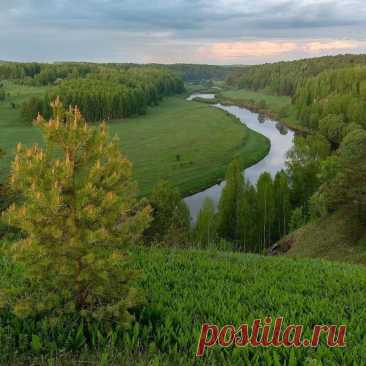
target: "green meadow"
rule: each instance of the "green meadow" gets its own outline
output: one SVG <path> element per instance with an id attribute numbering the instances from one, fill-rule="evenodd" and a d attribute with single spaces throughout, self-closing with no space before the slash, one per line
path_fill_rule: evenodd
<path id="1" fill-rule="evenodd" d="M 147 194 L 160 179 L 166 179 L 172 182 L 184 195 L 201 190 L 223 178 L 228 163 L 235 157 L 240 157 L 244 168 L 249 166 L 264 157 L 269 147 L 269 141 L 262 136 L 248 129 L 237 120 L 225 112 L 202 103 L 188 102 L 182 96 L 165 98 L 159 106 L 148 109 L 145 115 L 109 122 L 110 134 L 119 136 L 121 143 L 121 149 L 134 164 L 134 174 L 139 184 L 142 194 Z M 8 85 L 7 90 L 10 94 L 6 101 L 0 103 L 0 145 L 7 153 L 0 166 L 2 179 L 8 173 L 15 146 L 19 142 L 29 145 L 41 142 L 39 130 L 21 119 L 20 104 L 32 95 L 44 95 L 45 88 Z M 15 103 L 16 109 L 12 109 L 11 102 Z"/>
<path id="2" fill-rule="evenodd" d="M 364 308 L 365 299 L 366 271 L 365 267 L 318 260 L 297 260 L 284 257 L 268 257 L 239 253 L 222 252 L 212 248 L 208 250 L 143 248 L 132 251 L 133 266 L 144 271 L 144 275 L 138 280 L 137 286 L 145 291 L 145 303 L 132 311 L 136 319 L 128 331 L 118 326 L 106 337 L 99 334 L 97 322 L 93 327 L 87 328 L 66 320 L 55 330 L 46 329 L 40 321 L 18 319 L 4 311 L 0 318 L 1 364 L 16 365 L 108 365 L 113 366 L 142 365 L 231 365 L 235 366 L 250 365 L 256 366 L 309 365 L 363 365 L 366 357 L 364 330 L 363 324 L 366 319 Z M 268 316 L 284 318 L 283 328 L 290 324 L 304 324 L 304 338 L 310 339 L 313 325 L 318 324 L 347 324 L 346 348 L 331 349 L 325 345 L 325 336 L 321 336 L 319 347 L 281 348 L 246 347 L 221 349 L 218 345 L 207 351 L 202 359 L 195 356 L 202 323 L 216 324 L 220 327 L 230 323 L 237 327 L 243 324 L 250 324 L 255 319 L 263 319 Z M 16 271 L 4 259 L 0 263 L 1 281 L 16 281 Z M 87 348 L 87 333 L 93 341 L 94 352 Z M 19 362 L 10 363 L 15 357 Z M 73 353 L 73 348 L 81 351 Z"/>
<path id="3" fill-rule="evenodd" d="M 291 127 L 297 130 L 302 130 L 305 128 L 299 125 L 295 107 L 291 102 L 291 98 L 287 96 L 281 96 L 268 94 L 264 91 L 254 91 L 246 89 L 229 89 L 222 91 L 219 95 L 223 101 L 229 101 L 240 105 L 242 102 L 257 105 L 264 100 L 265 106 L 263 109 L 267 111 L 272 115 L 279 119 L 291 128 Z"/>

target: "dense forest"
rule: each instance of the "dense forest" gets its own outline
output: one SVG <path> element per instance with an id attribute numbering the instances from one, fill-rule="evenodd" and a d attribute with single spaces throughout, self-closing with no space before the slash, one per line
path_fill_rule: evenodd
<path id="1" fill-rule="evenodd" d="M 90 73 L 85 77 L 70 78 L 66 80 L 61 80 L 58 85 L 50 88 L 43 99 L 34 97 L 23 104 L 22 109 L 23 117 L 25 121 L 32 121 L 39 111 L 48 118 L 51 112 L 49 105 L 58 95 L 68 105 L 78 105 L 82 112 L 89 121 L 99 121 L 104 119 L 123 118 L 133 115 L 141 114 L 145 113 L 148 106 L 157 105 L 161 100 L 165 96 L 182 93 L 184 90 L 184 85 L 181 79 L 168 72 L 161 69 L 143 68 L 116 69 L 114 68 L 102 68 Z"/>
<path id="2" fill-rule="evenodd" d="M 348 207 L 358 213 L 357 218 L 363 226 L 365 218 L 365 196 L 366 176 L 365 172 L 366 144 L 366 76 L 366 55 L 341 55 L 337 56 L 254 66 L 230 75 L 227 81 L 229 85 L 275 94 L 291 96 L 299 124 L 306 127 L 309 132 L 306 136 L 296 136 L 294 148 L 288 153 L 288 162 L 283 182 L 288 182 L 289 201 L 286 194 L 282 200 L 287 212 L 292 212 L 286 219 L 287 225 L 286 230 L 290 231 L 300 227 L 308 222 L 325 216 L 343 207 Z M 278 213 L 274 214 L 276 195 L 275 190 L 269 186 L 272 190 L 265 210 L 260 210 L 260 216 L 268 219 L 262 230 L 264 236 L 265 229 L 272 233 L 268 242 L 274 243 L 282 235 L 274 235 L 273 231 L 271 217 L 278 219 Z M 270 182 L 270 177 L 261 177 L 258 183 L 257 192 L 264 181 Z M 253 191 L 247 189 L 247 202 L 253 201 L 250 197 Z M 252 216 L 258 209 L 258 200 L 251 210 Z M 256 239 L 257 244 L 264 241 Z M 241 199 L 236 199 L 238 205 Z M 278 222 L 274 225 L 278 229 Z"/>
<path id="3" fill-rule="evenodd" d="M 228 76 L 227 81 L 229 85 L 241 88 L 246 88 L 254 90 L 266 90 L 268 93 L 280 95 L 293 96 L 301 83 L 310 77 L 316 76 L 323 71 L 366 64 L 366 55 L 340 55 L 338 56 L 328 56 L 317 58 L 306 59 L 289 62 L 280 62 L 276 63 L 251 66 L 235 71 Z"/>
<path id="4" fill-rule="evenodd" d="M 66 79 L 83 78 L 91 73 L 100 72 L 113 69 L 123 71 L 140 68 L 145 69 L 162 69 L 170 72 L 187 82 L 198 82 L 206 80 L 224 80 L 230 73 L 241 70 L 244 67 L 236 66 L 222 66 L 210 65 L 188 64 L 174 64 L 170 65 L 156 64 L 144 64 L 144 65 L 129 63 L 111 63 L 105 64 L 101 63 L 71 62 L 64 62 L 50 64 L 38 63 L 26 63 L 8 62 L 0 61 L 0 79 L 13 80 L 29 85 L 48 85 Z"/>
<path id="5" fill-rule="evenodd" d="M 322 72 L 318 76 L 310 78 L 304 81 L 297 91 L 293 98 L 298 112 L 298 117 L 303 124 L 313 129 L 319 129 L 327 135 L 333 143 L 340 143 L 343 136 L 351 129 L 359 127 L 366 128 L 366 67 L 358 66 L 326 71 Z"/>

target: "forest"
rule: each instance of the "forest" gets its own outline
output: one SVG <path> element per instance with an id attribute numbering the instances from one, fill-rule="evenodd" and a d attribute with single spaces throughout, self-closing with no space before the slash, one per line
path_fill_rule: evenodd
<path id="1" fill-rule="evenodd" d="M 285 230 L 285 234 L 310 222 L 321 218 L 346 207 L 357 212 L 355 219 L 364 225 L 365 205 L 365 185 L 366 129 L 364 116 L 366 111 L 365 86 L 366 79 L 364 55 L 340 55 L 335 56 L 255 66 L 230 75 L 227 80 L 228 84 L 241 88 L 261 90 L 265 93 L 290 95 L 299 126 L 305 126 L 309 133 L 295 137 L 295 145 L 289 152 L 286 172 L 284 172 L 283 182 L 286 189 L 280 205 L 286 207 Z M 281 220 L 275 205 L 277 194 L 270 193 L 266 208 L 259 211 L 259 216 L 267 219 L 267 224 L 261 224 L 264 239 L 266 230 L 271 233 L 269 243 L 275 243 L 282 235 L 278 236 L 272 226 L 275 218 Z M 257 192 L 266 179 L 262 178 L 258 182 Z M 249 214 L 251 218 L 258 208 L 257 202 L 257 208 L 253 207 Z M 253 201 L 247 192 L 247 201 Z M 278 230 L 280 226 L 277 222 L 274 227 Z M 269 184 L 268 190 L 275 189 Z M 238 206 L 241 199 L 236 199 Z M 266 180 L 270 183 L 270 176 Z M 262 241 L 257 239 L 258 244 Z"/>
<path id="2" fill-rule="evenodd" d="M 80 109 L 89 121 L 97 121 L 128 117 L 132 115 L 144 114 L 148 106 L 157 105 L 162 99 L 165 96 L 182 93 L 184 90 L 184 85 L 181 80 L 169 73 L 162 70 L 154 69 L 132 68 L 124 71 L 120 71 L 113 69 L 102 70 L 94 73 L 90 73 L 87 77 L 83 78 L 82 77 L 72 78 L 59 82 L 57 86 L 51 88 L 42 100 L 36 97 L 32 98 L 22 106 L 23 116 L 26 121 L 32 121 L 39 111 L 48 118 L 50 115 L 50 103 L 57 96 L 61 97 L 66 105 L 78 105 Z"/>
<path id="3" fill-rule="evenodd" d="M 254 90 L 266 90 L 270 94 L 292 96 L 296 93 L 298 86 L 309 78 L 316 76 L 324 71 L 356 66 L 366 64 L 366 56 L 362 54 L 360 55 L 350 55 L 328 56 L 317 58 L 306 59 L 289 62 L 280 62 L 276 63 L 251 66 L 235 71 L 228 76 L 227 81 L 229 85 L 241 88 L 246 88 Z"/>

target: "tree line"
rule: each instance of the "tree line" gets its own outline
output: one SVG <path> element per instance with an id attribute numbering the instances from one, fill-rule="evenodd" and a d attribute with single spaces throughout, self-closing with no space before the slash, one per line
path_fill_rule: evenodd
<path id="1" fill-rule="evenodd" d="M 161 69 L 143 68 L 130 68 L 132 69 L 118 71 L 113 69 L 100 70 L 85 77 L 61 81 L 58 86 L 51 88 L 46 94 L 44 98 L 33 97 L 22 105 L 22 114 L 25 121 L 31 122 L 39 111 L 48 118 L 52 112 L 49 107 L 50 101 L 54 100 L 56 96 L 60 96 L 63 101 L 66 105 L 77 105 L 80 109 L 87 120 L 92 121 L 96 121 L 107 120 L 115 118 L 124 118 L 133 115 L 145 113 L 148 106 L 157 105 L 164 96 L 180 93 L 184 92 L 184 86 L 183 81 L 170 73 Z"/>
<path id="2" fill-rule="evenodd" d="M 365 118 L 366 110 L 366 67 L 357 66 L 356 67 L 325 71 L 317 76 L 304 81 L 293 98 L 298 113 L 298 117 L 301 123 L 314 130 L 319 130 L 329 138 L 333 142 L 339 144 L 344 136 L 348 133 L 350 129 L 359 128 L 366 128 L 366 122 Z"/>
<path id="3" fill-rule="evenodd" d="M 98 68 L 97 64 L 72 62 L 66 63 L 58 63 L 52 64 L 34 63 L 0 62 L 0 79 L 13 80 L 20 84 L 35 86 L 43 86 L 55 83 L 59 80 L 76 78 L 79 77 L 84 77 L 90 73 L 95 72 Z"/>
<path id="4" fill-rule="evenodd" d="M 264 90 L 271 94 L 293 96 L 302 82 L 308 78 L 316 76 L 322 72 L 330 69 L 334 69 L 357 66 L 358 65 L 366 65 L 366 55 L 340 55 L 336 56 L 327 56 L 316 58 L 306 59 L 294 61 L 250 66 L 235 71 L 228 76 L 227 83 L 232 86 L 254 90 Z"/>
<path id="5" fill-rule="evenodd" d="M 31 62 L 27 63 L 9 62 L 0 62 L 0 79 L 13 80 L 25 85 L 41 86 L 53 84 L 66 79 L 83 78 L 92 73 L 105 70 L 112 70 L 123 71 L 141 68 L 160 69 L 171 72 L 177 76 L 187 82 L 197 82 L 207 80 L 224 80 L 231 73 L 243 69 L 239 66 L 226 66 L 190 64 L 174 64 L 170 65 L 158 64 L 146 64 L 142 65 L 130 63 L 104 63 L 76 62 L 61 62 L 52 64 Z"/>

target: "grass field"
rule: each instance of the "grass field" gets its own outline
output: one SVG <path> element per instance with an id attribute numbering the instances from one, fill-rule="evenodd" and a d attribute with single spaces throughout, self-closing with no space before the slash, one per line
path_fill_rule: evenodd
<path id="1" fill-rule="evenodd" d="M 42 141 L 41 135 L 38 129 L 32 127 L 30 123 L 28 124 L 21 119 L 20 106 L 22 102 L 28 99 L 32 96 L 43 96 L 46 89 L 41 87 L 36 87 L 20 86 L 8 83 L 5 83 L 5 89 L 7 93 L 10 93 L 10 98 L 8 95 L 5 101 L 0 102 L 0 148 L 6 151 L 7 155 L 0 161 L 0 180 L 4 179 L 5 175 L 8 174 L 10 162 L 12 158 L 12 152 L 14 151 L 16 143 L 21 142 L 28 145 Z M 16 107 L 14 110 L 10 104 L 11 102 L 15 103 Z"/>
<path id="2" fill-rule="evenodd" d="M 267 104 L 265 109 L 283 122 L 287 124 L 289 128 L 300 129 L 304 129 L 299 123 L 296 117 L 296 112 L 295 108 L 291 103 L 291 98 L 286 96 L 280 96 L 270 95 L 264 92 L 260 91 L 253 91 L 245 89 L 229 89 L 221 92 L 220 95 L 223 100 L 227 99 L 233 102 L 248 101 L 256 103 L 263 101 Z"/>
<path id="3" fill-rule="evenodd" d="M 82 346 L 85 341 L 79 327 L 65 322 L 62 329 L 48 330 L 39 322 L 16 320 L 4 314 L 0 317 L 1 365 L 7 365 L 7 357 L 29 357 L 34 365 L 108 365 L 113 366 L 142 365 L 209 365 L 294 366 L 298 365 L 319 366 L 363 365 L 366 358 L 366 343 L 363 324 L 366 320 L 365 303 L 366 269 L 362 267 L 317 260 L 296 260 L 284 257 L 269 257 L 214 251 L 159 249 L 140 249 L 133 253 L 135 267 L 144 270 L 144 276 L 137 284 L 145 290 L 146 303 L 133 311 L 137 320 L 129 331 L 115 330 L 108 339 L 98 335 L 96 345 L 97 353 Z M 238 325 L 267 317 L 283 316 L 285 324 L 304 324 L 304 337 L 309 338 L 314 324 L 347 324 L 346 347 L 337 349 L 327 348 L 322 337 L 320 346 L 316 348 L 289 349 L 284 347 L 267 349 L 250 347 L 239 349 L 230 348 L 222 349 L 216 346 L 208 351 L 203 359 L 196 359 L 195 355 L 201 324 L 206 322 L 220 326 L 227 324 Z M 10 269 L 2 261 L 0 265 L 1 281 L 12 281 Z M 29 334 L 37 335 L 38 342 L 34 345 Z M 36 363 L 42 353 L 46 353 L 42 362 Z M 76 350 L 81 347 L 81 355 Z"/>
<path id="4" fill-rule="evenodd" d="M 223 97 L 242 99 L 250 100 L 251 99 L 257 102 L 264 100 L 269 106 L 275 110 L 279 110 L 284 107 L 288 107 L 291 103 L 290 97 L 282 96 L 277 96 L 265 94 L 264 92 L 258 92 L 245 89 L 239 89 L 235 90 L 226 90 L 222 92 Z"/>
<path id="5" fill-rule="evenodd" d="M 122 150 L 134 164 L 134 173 L 143 194 L 147 194 L 160 179 L 168 179 L 185 194 L 201 190 L 223 178 L 228 163 L 236 156 L 240 156 L 245 168 L 264 157 L 269 147 L 269 142 L 262 136 L 248 129 L 228 114 L 205 104 L 185 101 L 182 97 L 172 97 L 164 100 L 159 106 L 149 109 L 147 115 L 122 120 L 110 121 L 110 134 L 116 134 L 120 137 Z M 28 145 L 42 140 L 38 130 L 22 121 L 20 117 L 19 103 L 30 95 L 43 95 L 45 89 L 37 88 L 10 86 L 11 97 L 7 101 L 0 103 L 0 147 L 6 150 L 7 155 L 0 164 L 2 179 L 8 172 L 9 166 L 16 143 L 21 142 Z M 17 103 L 17 109 L 11 109 L 10 101 Z"/>

